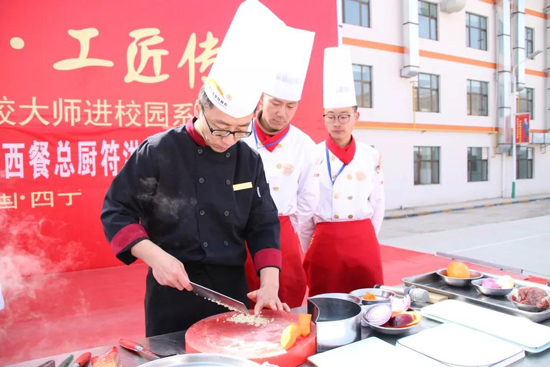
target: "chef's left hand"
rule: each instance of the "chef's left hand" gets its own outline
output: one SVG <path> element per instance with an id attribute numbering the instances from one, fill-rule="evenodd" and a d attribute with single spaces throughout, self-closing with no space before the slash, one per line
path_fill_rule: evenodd
<path id="1" fill-rule="evenodd" d="M 281 302 L 278 296 L 278 291 L 279 269 L 275 268 L 263 268 L 260 272 L 260 277 L 261 283 L 260 288 L 247 294 L 248 298 L 255 302 L 254 314 L 258 315 L 263 308 L 268 308 L 272 310 L 277 310 L 290 312 L 290 307 L 285 303 Z"/>

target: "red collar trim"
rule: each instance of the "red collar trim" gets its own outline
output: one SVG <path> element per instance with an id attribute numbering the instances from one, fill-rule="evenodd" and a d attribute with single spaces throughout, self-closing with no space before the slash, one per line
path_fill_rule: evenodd
<path id="1" fill-rule="evenodd" d="M 196 120 L 196 118 L 193 118 L 189 119 L 185 126 L 185 128 L 188 133 L 194 142 L 201 146 L 206 146 L 206 143 L 204 139 L 195 128 L 194 124 Z"/>
<path id="2" fill-rule="evenodd" d="M 352 135 L 351 141 L 344 149 L 340 148 L 330 135 L 326 141 L 327 148 L 342 162 L 347 165 L 352 161 L 356 151 L 356 144 Z"/>
<path id="3" fill-rule="evenodd" d="M 262 146 L 272 152 L 277 146 L 276 142 L 280 141 L 289 130 L 291 125 L 289 123 L 285 128 L 274 135 L 270 135 L 261 129 L 257 117 L 254 121 L 254 128 L 258 139 Z"/>

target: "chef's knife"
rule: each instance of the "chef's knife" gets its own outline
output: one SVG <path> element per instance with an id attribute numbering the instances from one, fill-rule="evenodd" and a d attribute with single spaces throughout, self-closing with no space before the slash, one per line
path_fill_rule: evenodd
<path id="1" fill-rule="evenodd" d="M 71 364 L 74 358 L 74 357 L 72 354 L 64 360 L 59 364 L 59 367 L 69 367 Z"/>
<path id="2" fill-rule="evenodd" d="M 54 360 L 50 360 L 38 366 L 39 367 L 55 367 L 55 362 Z"/>
<path id="3" fill-rule="evenodd" d="M 91 353 L 90 352 L 86 352 L 79 356 L 71 365 L 71 367 L 83 367 L 87 364 L 91 357 Z"/>
<path id="4" fill-rule="evenodd" d="M 121 339 L 120 338 L 119 343 L 122 347 L 135 352 L 139 354 L 142 358 L 149 360 L 155 360 L 160 358 L 161 357 L 157 355 L 148 349 L 144 347 L 140 344 L 134 341 L 126 339 Z"/>
<path id="5" fill-rule="evenodd" d="M 216 303 L 229 309 L 234 311 L 238 311 L 242 313 L 248 314 L 249 312 L 247 308 L 243 303 L 239 301 L 222 294 L 215 291 L 192 282 L 189 283 L 193 286 L 193 292 L 197 295 L 203 297 L 208 300 L 212 302 Z"/>

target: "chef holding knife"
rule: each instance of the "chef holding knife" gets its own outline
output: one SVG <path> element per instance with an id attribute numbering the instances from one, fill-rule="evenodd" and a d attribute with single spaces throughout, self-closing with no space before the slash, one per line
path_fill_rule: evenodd
<path id="1" fill-rule="evenodd" d="M 146 332 L 147 337 L 186 329 L 201 319 L 228 310 L 187 291 L 192 290 L 191 281 L 229 296 L 246 304 L 249 298 L 256 302 L 254 311 L 257 315 L 263 307 L 289 311 L 289 307 L 278 299 L 281 258 L 277 210 L 271 197 L 260 156 L 239 139 L 249 136 L 253 112 L 264 88 L 263 81 L 270 79 L 276 60 L 256 57 L 269 51 L 265 39 L 277 39 L 276 34 L 287 26 L 257 0 L 248 0 L 241 4 L 225 37 L 214 64 L 194 106 L 194 117 L 185 125 L 147 138 L 134 153 L 113 181 L 104 202 L 101 218 L 106 235 L 117 257 L 127 265 L 139 258 L 149 265 L 145 298 Z M 245 240 L 260 276 L 260 288 L 248 291 L 243 265 L 246 257 Z"/>

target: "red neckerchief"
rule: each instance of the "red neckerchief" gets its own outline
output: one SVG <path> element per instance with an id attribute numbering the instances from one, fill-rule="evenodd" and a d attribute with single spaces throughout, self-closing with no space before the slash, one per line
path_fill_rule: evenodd
<path id="1" fill-rule="evenodd" d="M 185 128 L 188 133 L 195 143 L 196 143 L 201 146 L 206 146 L 206 143 L 204 139 L 195 128 L 194 123 L 197 120 L 194 118 L 190 118 L 192 119 L 189 119 L 185 126 Z"/>
<path id="2" fill-rule="evenodd" d="M 329 150 L 342 162 L 347 165 L 351 162 L 354 156 L 356 149 L 356 144 L 353 135 L 349 144 L 344 148 L 340 148 L 336 142 L 329 136 L 326 141 L 326 145 Z"/>
<path id="3" fill-rule="evenodd" d="M 282 139 L 283 136 L 287 133 L 290 128 L 290 123 L 285 128 L 274 135 L 270 135 L 262 130 L 259 124 L 257 118 L 254 121 L 254 128 L 258 139 L 265 148 L 272 152 L 276 148 L 278 144 L 270 144 Z"/>

